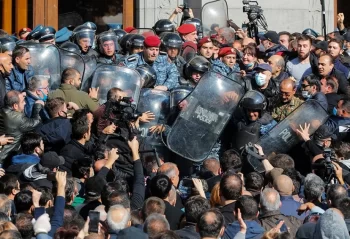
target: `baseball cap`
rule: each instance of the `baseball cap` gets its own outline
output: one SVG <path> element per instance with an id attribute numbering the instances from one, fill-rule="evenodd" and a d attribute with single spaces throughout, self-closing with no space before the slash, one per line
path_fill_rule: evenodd
<path id="1" fill-rule="evenodd" d="M 312 45 L 317 49 L 320 49 L 326 52 L 327 52 L 328 48 L 328 42 L 326 41 L 320 41 Z"/>
<path id="2" fill-rule="evenodd" d="M 88 178 L 85 183 L 85 193 L 88 195 L 93 197 L 101 195 L 101 193 L 106 182 L 103 178 L 95 176 L 94 177 Z"/>
<path id="3" fill-rule="evenodd" d="M 256 70 L 261 70 L 268 71 L 272 72 L 272 69 L 270 65 L 265 63 L 261 63 L 263 64 L 259 64 L 253 69 Z"/>
<path id="4" fill-rule="evenodd" d="M 42 157 L 41 156 L 40 164 L 44 167 L 51 169 L 57 168 L 57 167 L 62 165 L 66 162 L 65 161 L 64 157 L 60 156 L 55 152 L 50 151 L 45 153 L 44 153 Z"/>
<path id="5" fill-rule="evenodd" d="M 260 39 L 263 40 L 267 40 L 273 43 L 278 44 L 279 44 L 279 36 L 277 32 L 275 31 L 267 31 L 269 32 L 264 33 L 266 34 L 260 35 Z"/>

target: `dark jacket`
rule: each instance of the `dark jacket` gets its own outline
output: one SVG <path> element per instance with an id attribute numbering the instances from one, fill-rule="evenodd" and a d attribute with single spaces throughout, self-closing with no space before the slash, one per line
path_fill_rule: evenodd
<path id="1" fill-rule="evenodd" d="M 275 82 L 277 85 L 278 87 L 279 85 L 280 84 L 282 80 L 286 79 L 290 76 L 287 72 L 283 71 L 275 78 L 271 78 L 271 80 Z"/>
<path id="2" fill-rule="evenodd" d="M 15 65 L 11 72 L 10 76 L 7 77 L 6 86 L 6 90 L 7 92 L 11 90 L 16 90 L 21 92 L 28 88 L 28 83 L 31 77 L 34 76 L 34 71 L 32 66 L 30 66 L 29 65 L 28 70 L 22 71 L 24 70 L 19 69 L 17 65 Z"/>
<path id="3" fill-rule="evenodd" d="M 38 126 L 36 130 L 42 137 L 45 145 L 45 150 L 48 151 L 55 151 L 55 152 L 59 153 L 64 146 L 70 142 L 71 138 L 71 134 L 72 130 L 70 120 L 66 118 L 61 117 L 57 117 L 49 120 L 43 124 Z"/>
<path id="4" fill-rule="evenodd" d="M 176 230 L 175 233 L 182 239 L 199 239 L 201 238 L 199 234 L 196 230 L 196 226 L 195 224 L 191 224 L 187 223 L 185 227 L 179 230 Z"/>
<path id="5" fill-rule="evenodd" d="M 349 83 L 346 77 L 343 72 L 340 71 L 335 68 L 333 68 L 329 75 L 335 77 L 338 81 L 339 86 L 338 89 L 338 94 L 347 94 L 347 89 L 349 85 Z"/>
<path id="6" fill-rule="evenodd" d="M 0 70 L 0 108 L 1 110 L 4 106 L 4 100 L 6 93 L 6 78 L 2 73 Z"/>
<path id="7" fill-rule="evenodd" d="M 279 210 L 275 211 L 272 211 L 266 212 L 262 214 L 259 216 L 259 220 L 263 228 L 267 231 L 271 230 L 272 228 L 276 227 L 276 226 L 280 220 L 283 220 L 285 225 L 289 230 L 289 231 L 293 238 L 294 238 L 298 229 L 302 224 L 302 221 L 292 216 L 286 216 L 282 214 Z"/>
<path id="8" fill-rule="evenodd" d="M 311 99 L 316 100 L 327 112 L 328 108 L 328 103 L 327 98 L 325 94 L 321 92 L 317 92 L 316 94 L 311 97 Z"/>
<path id="9" fill-rule="evenodd" d="M 0 135 L 4 134 L 10 137 L 14 137 L 14 142 L 10 144 L 4 145 L 0 152 L 0 163 L 3 163 L 5 159 L 9 156 L 11 152 L 17 154 L 20 149 L 20 140 L 23 133 L 31 131 L 35 129 L 41 122 L 40 118 L 39 113 L 42 108 L 42 104 L 35 104 L 33 111 L 33 118 L 27 118 L 23 113 L 14 111 L 13 109 L 7 107 L 0 110 Z"/>
<path id="10" fill-rule="evenodd" d="M 286 47 L 280 44 L 276 44 L 276 45 L 268 49 L 264 52 L 264 59 L 266 59 L 266 60 L 272 56 L 277 54 L 283 56 L 283 55 L 288 53 L 289 52 L 287 48 L 286 50 Z"/>
<path id="11" fill-rule="evenodd" d="M 325 95 L 327 99 L 328 105 L 328 113 L 332 113 L 333 108 L 336 107 L 339 101 L 340 100 L 344 97 L 343 96 L 336 93 L 329 93 Z"/>
<path id="12" fill-rule="evenodd" d="M 26 93 L 25 101 L 26 103 L 24 111 L 25 115 L 29 118 L 32 118 L 32 114 L 33 108 L 34 105 L 37 100 L 42 100 L 32 94 L 31 92 L 27 90 Z M 43 122 L 44 122 L 51 118 L 50 117 L 44 107 L 40 112 L 40 116 Z"/>
<path id="13" fill-rule="evenodd" d="M 338 70 L 344 74 L 347 79 L 348 79 L 349 75 L 349 70 L 346 66 L 345 67 L 342 63 L 339 58 L 339 56 L 336 60 L 335 58 L 334 67 L 334 68 Z"/>
<path id="14" fill-rule="evenodd" d="M 167 220 L 168 220 L 170 227 L 171 230 L 175 230 L 179 229 L 179 225 L 181 220 L 184 215 L 184 213 L 180 210 L 170 204 L 169 202 L 165 201 L 164 200 L 165 206 L 165 215 Z"/>
<path id="15" fill-rule="evenodd" d="M 60 166 L 60 169 L 67 172 L 67 174 L 72 175 L 72 165 L 75 160 L 79 159 L 83 159 L 89 157 L 91 157 L 92 153 L 92 151 L 88 149 L 88 148 L 81 144 L 76 140 L 73 139 L 61 150 L 60 155 L 64 157 L 65 161 L 64 165 Z"/>
<path id="16" fill-rule="evenodd" d="M 263 235 L 265 231 L 257 221 L 245 220 L 246 226 L 247 224 L 247 229 L 245 237 L 247 239 L 260 239 Z M 226 229 L 223 238 L 226 239 L 233 239 L 235 236 L 240 230 L 240 225 L 237 221 L 230 224 L 226 227 Z"/>
<path id="17" fill-rule="evenodd" d="M 223 215 L 225 219 L 225 226 L 226 226 L 231 223 L 232 223 L 236 220 L 233 213 L 235 208 L 235 202 L 228 204 L 220 208 L 220 211 Z"/>

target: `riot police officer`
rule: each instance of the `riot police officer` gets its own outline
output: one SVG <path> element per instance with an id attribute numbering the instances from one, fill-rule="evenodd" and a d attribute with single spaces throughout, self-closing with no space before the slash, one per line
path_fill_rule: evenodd
<path id="1" fill-rule="evenodd" d="M 37 38 L 40 43 L 47 43 L 55 45 L 56 44 L 55 39 L 56 30 L 52 27 L 46 27 L 42 29 L 38 32 Z"/>
<path id="2" fill-rule="evenodd" d="M 181 37 L 176 33 L 165 33 L 162 39 L 162 41 L 161 50 L 167 53 L 168 55 L 169 60 L 175 64 L 179 72 L 181 77 L 185 77 L 183 75 L 183 67 L 186 63 L 182 56 L 179 55 L 183 44 Z"/>
<path id="3" fill-rule="evenodd" d="M 117 64 L 123 60 L 123 56 L 119 54 L 115 53 L 118 51 L 119 46 L 117 41 L 117 37 L 114 32 L 108 31 L 107 31 L 100 34 L 97 39 L 97 44 L 100 54 L 98 61 L 99 63 L 112 64 Z"/>
<path id="4" fill-rule="evenodd" d="M 143 51 L 143 43 L 145 39 L 145 37 L 141 35 L 137 34 L 133 34 L 132 37 L 130 37 L 126 43 L 126 46 L 128 50 L 129 55 L 137 54 L 138 53 Z"/>
<path id="5" fill-rule="evenodd" d="M 234 149 L 240 149 L 248 143 L 257 143 L 260 137 L 261 136 L 269 132 L 277 123 L 272 117 L 272 116 L 265 111 L 267 106 L 266 98 L 263 94 L 254 90 L 250 90 L 252 91 L 248 91 L 242 99 L 240 105 L 242 112 L 242 117 L 235 122 L 235 132 L 232 141 Z"/>
<path id="6" fill-rule="evenodd" d="M 109 31 L 113 31 L 117 37 L 118 42 L 119 44 L 119 40 L 124 36 L 127 34 L 123 29 L 114 29 Z"/>
<path id="7" fill-rule="evenodd" d="M 174 23 L 173 23 L 168 19 L 161 19 L 157 21 L 153 27 L 152 27 L 155 32 L 159 37 L 161 33 L 166 32 L 175 32 L 175 27 Z"/>
<path id="8" fill-rule="evenodd" d="M 210 62 L 205 58 L 202 56 L 194 56 L 184 67 L 184 75 L 186 79 L 185 81 L 180 81 L 181 86 L 182 85 L 186 85 L 194 88 L 198 83 L 200 79 L 204 73 L 210 70 L 211 66 Z"/>
<path id="9" fill-rule="evenodd" d="M 146 64 L 147 65 L 141 65 L 136 68 L 136 72 L 137 70 L 141 76 L 141 80 L 142 82 L 141 87 L 144 88 L 152 88 L 155 86 L 157 78 L 155 70 L 150 66 Z"/>
<path id="10" fill-rule="evenodd" d="M 240 71 L 239 65 L 236 63 L 237 59 L 237 52 L 231 47 L 225 47 L 220 49 L 219 54 L 220 61 L 215 60 L 212 64 L 213 64 L 213 71 L 215 71 L 223 75 L 228 76 L 235 73 L 239 73 Z"/>
<path id="11" fill-rule="evenodd" d="M 79 46 L 81 53 L 82 56 L 94 56 L 98 57 L 98 53 L 94 50 L 90 48 L 94 45 L 93 44 L 95 39 L 95 31 L 89 27 L 84 25 L 80 25 L 73 30 L 72 37 L 72 42 L 73 42 Z"/>
<path id="12" fill-rule="evenodd" d="M 197 30 L 198 39 L 202 39 L 203 37 L 203 29 L 201 20 L 197 18 L 187 18 L 189 19 L 185 20 L 183 24 L 191 24 L 195 26 Z"/>
<path id="13" fill-rule="evenodd" d="M 144 45 L 144 51 L 130 56 L 126 58 L 122 65 L 124 65 L 130 68 L 134 69 L 138 66 L 147 64 L 152 67 L 155 71 L 157 76 L 157 80 L 155 89 L 164 90 L 170 90 L 179 85 L 179 75 L 178 71 L 176 67 L 173 63 L 169 63 L 167 55 L 159 55 L 159 49 L 161 42 L 158 36 L 149 36 L 145 38 Z"/>

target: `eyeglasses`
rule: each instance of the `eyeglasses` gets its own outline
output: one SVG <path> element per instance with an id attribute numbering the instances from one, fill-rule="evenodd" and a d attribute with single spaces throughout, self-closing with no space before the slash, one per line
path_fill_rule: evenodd
<path id="1" fill-rule="evenodd" d="M 304 89 L 309 86 L 310 86 L 312 85 L 301 84 L 301 87 Z"/>
<path id="2" fill-rule="evenodd" d="M 49 90 L 49 89 L 48 85 L 47 87 L 40 87 L 39 90 Z"/>
<path id="3" fill-rule="evenodd" d="M 283 96 L 287 96 L 287 97 L 291 96 L 292 92 L 284 92 L 280 91 L 279 94 Z"/>

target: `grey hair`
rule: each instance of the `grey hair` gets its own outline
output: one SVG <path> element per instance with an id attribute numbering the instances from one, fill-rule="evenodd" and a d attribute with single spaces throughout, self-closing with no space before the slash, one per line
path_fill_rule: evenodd
<path id="1" fill-rule="evenodd" d="M 285 65 L 285 61 L 283 57 L 279 57 L 281 58 L 276 62 L 276 66 L 281 67 L 281 71 L 284 71 Z"/>
<path id="2" fill-rule="evenodd" d="M 271 188 L 266 188 L 266 190 L 265 188 L 261 194 L 260 201 L 260 202 L 262 209 L 262 211 L 274 211 L 279 209 L 281 203 L 279 194 L 275 189 Z"/>
<path id="3" fill-rule="evenodd" d="M 107 221 L 110 229 L 111 229 L 114 231 L 121 230 L 126 228 L 128 223 L 131 219 L 131 215 L 129 211 L 124 207 L 123 206 L 118 204 L 111 207 L 110 208 L 107 215 Z M 117 222 L 113 221 L 112 214 L 117 210 L 122 210 L 124 214 L 124 215 L 121 221 L 119 222 Z"/>
<path id="4" fill-rule="evenodd" d="M 38 89 L 42 86 L 42 81 L 47 80 L 49 79 L 42 77 L 33 76 L 29 81 L 28 88 L 29 91 L 34 91 Z"/>
<path id="5" fill-rule="evenodd" d="M 311 173 L 307 175 L 304 182 L 304 192 L 305 196 L 308 201 L 312 200 L 316 200 L 320 198 L 325 189 L 325 186 L 323 180 L 318 176 L 315 174 Z"/>
<path id="6" fill-rule="evenodd" d="M 7 215 L 9 215 L 11 212 L 11 202 L 5 194 L 0 194 L 0 212 L 5 213 Z"/>
<path id="7" fill-rule="evenodd" d="M 148 234 L 150 238 L 155 236 L 159 234 L 161 232 L 168 230 L 170 230 L 170 226 L 165 216 L 158 213 L 153 213 L 147 217 L 144 224 L 143 231 Z"/>
<path id="8" fill-rule="evenodd" d="M 227 44 L 233 44 L 233 43 L 235 40 L 235 32 L 232 28 L 228 27 L 224 27 L 219 29 L 223 31 L 222 32 L 220 35 L 221 36 L 226 40 Z"/>

